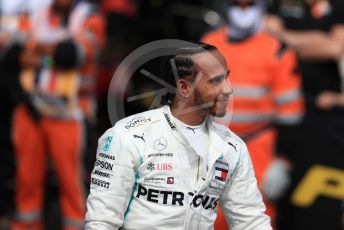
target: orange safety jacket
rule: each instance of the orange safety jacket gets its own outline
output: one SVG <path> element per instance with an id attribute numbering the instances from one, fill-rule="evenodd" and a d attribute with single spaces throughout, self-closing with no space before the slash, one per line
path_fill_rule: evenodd
<path id="1" fill-rule="evenodd" d="M 233 112 L 227 116 L 231 116 L 231 121 L 230 125 L 231 129 L 245 139 L 246 136 L 249 137 L 271 125 L 272 123 L 282 125 L 290 125 L 298 123 L 302 117 L 303 113 L 303 99 L 300 88 L 301 79 L 297 70 L 297 62 L 295 53 L 273 37 L 263 32 L 257 34 L 246 40 L 239 42 L 229 42 L 228 28 L 220 28 L 205 35 L 202 41 L 216 46 L 225 57 L 228 63 L 230 70 L 230 81 L 234 89 Z"/>
<path id="2" fill-rule="evenodd" d="M 224 120 L 230 128 L 246 141 L 250 153 L 259 187 L 261 187 L 266 170 L 277 154 L 285 154 L 284 149 L 275 149 L 277 145 L 276 133 L 273 124 L 280 125 L 293 125 L 298 123 L 301 119 L 304 111 L 303 100 L 300 89 L 301 80 L 297 70 L 297 62 L 295 53 L 282 44 L 275 38 L 265 33 L 261 32 L 245 40 L 237 42 L 233 42 L 229 40 L 229 36 L 230 30 L 226 27 L 222 27 L 205 35 L 202 41 L 210 44 L 216 46 L 223 55 L 228 63 L 230 74 L 229 80 L 233 86 L 234 92 L 233 99 L 227 110 L 228 112 Z M 219 216 L 214 229 L 228 229 L 221 212 L 219 212 Z M 275 222 L 275 216 L 274 205 L 266 201 L 267 213 Z"/>

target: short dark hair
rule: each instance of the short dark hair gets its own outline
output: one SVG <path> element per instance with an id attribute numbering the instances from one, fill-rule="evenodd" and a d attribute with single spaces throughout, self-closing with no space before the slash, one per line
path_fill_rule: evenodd
<path id="1" fill-rule="evenodd" d="M 199 71 L 199 67 L 197 65 L 192 59 L 193 55 L 205 52 L 217 51 L 218 50 L 215 46 L 203 43 L 199 43 L 197 44 L 193 43 L 193 44 L 184 47 L 180 47 L 175 50 L 174 55 L 167 56 L 164 61 L 163 72 L 164 79 L 167 84 L 175 88 L 167 87 L 168 91 L 162 100 L 162 104 L 171 105 L 176 94 L 175 90 L 174 90 L 177 86 L 177 79 L 185 79 L 191 82 L 195 80 L 197 75 Z"/>

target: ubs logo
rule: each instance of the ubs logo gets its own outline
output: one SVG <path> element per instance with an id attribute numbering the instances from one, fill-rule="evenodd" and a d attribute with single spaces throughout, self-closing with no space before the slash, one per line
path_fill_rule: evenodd
<path id="1" fill-rule="evenodd" d="M 158 138 L 158 139 L 154 141 L 154 146 L 153 144 L 154 149 L 158 151 L 162 151 L 162 150 L 166 149 L 167 145 L 167 141 L 166 138 L 162 137 Z"/>
<path id="2" fill-rule="evenodd" d="M 150 171 L 156 170 L 163 171 L 170 171 L 174 168 L 173 167 L 172 163 L 159 163 L 155 164 L 151 162 L 147 165 L 147 170 Z"/>

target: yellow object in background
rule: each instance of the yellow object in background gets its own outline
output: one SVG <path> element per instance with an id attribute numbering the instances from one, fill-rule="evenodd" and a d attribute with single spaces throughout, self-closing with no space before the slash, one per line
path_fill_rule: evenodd
<path id="1" fill-rule="evenodd" d="M 35 108 L 43 115 L 55 118 L 69 118 L 77 116 L 78 112 L 78 93 L 80 82 L 80 77 L 77 71 L 72 70 L 64 71 L 53 69 L 44 68 L 38 71 L 31 69 L 26 70 L 21 73 L 20 80 L 22 86 L 24 90 L 30 97 L 30 99 Z"/>
<path id="2" fill-rule="evenodd" d="M 320 165 L 315 165 L 311 167 L 305 176 L 291 196 L 291 200 L 293 204 L 299 206 L 304 207 L 308 207 L 312 205 L 320 195 L 321 196 L 329 197 L 342 200 L 344 197 L 344 170 L 329 167 Z"/>

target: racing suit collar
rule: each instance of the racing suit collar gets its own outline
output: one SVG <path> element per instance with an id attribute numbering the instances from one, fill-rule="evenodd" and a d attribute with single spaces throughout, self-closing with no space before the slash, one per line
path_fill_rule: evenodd
<path id="1" fill-rule="evenodd" d="M 216 160 L 222 156 L 226 155 L 226 153 L 230 151 L 229 145 L 216 133 L 213 123 L 214 122 L 211 117 L 207 117 L 206 120 L 206 124 L 208 131 L 210 144 L 209 149 L 209 154 L 208 158 L 209 160 L 209 164 L 212 165 Z M 189 144 L 185 137 L 179 132 L 177 127 L 174 121 L 174 118 L 172 114 L 169 106 L 166 105 L 162 107 L 163 113 L 163 118 L 166 122 L 166 123 L 172 131 L 172 133 L 176 138 L 179 141 L 185 146 L 189 146 Z M 189 148 L 193 149 L 191 146 Z M 195 150 L 194 151 L 197 153 Z"/>
<path id="2" fill-rule="evenodd" d="M 227 152 L 228 153 L 229 153 L 233 150 L 229 147 L 229 145 L 216 131 L 215 124 L 214 126 L 215 121 L 211 118 L 213 117 L 209 117 L 208 120 L 208 126 L 210 142 L 210 148 L 209 150 L 211 154 L 209 156 L 209 162 L 212 164 L 214 164 L 216 160 L 224 156 L 228 156 Z"/>

